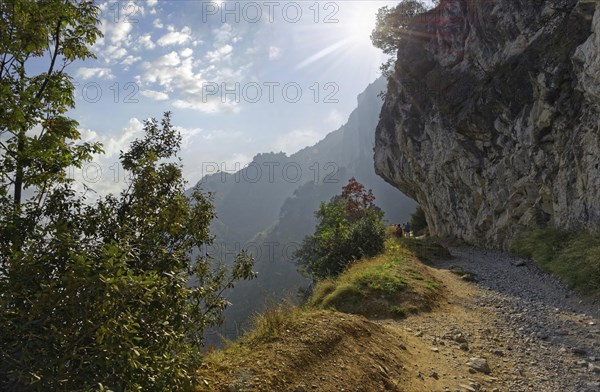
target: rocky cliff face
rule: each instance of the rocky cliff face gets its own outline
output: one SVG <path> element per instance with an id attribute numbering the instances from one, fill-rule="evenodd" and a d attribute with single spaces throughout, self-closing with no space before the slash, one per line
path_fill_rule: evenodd
<path id="1" fill-rule="evenodd" d="M 597 2 L 568 0 L 505 0 L 489 1 L 443 0 L 439 6 L 413 21 L 408 33 L 399 45 L 398 61 L 388 84 L 388 91 L 376 133 L 375 166 L 378 174 L 424 207 L 431 232 L 438 235 L 456 237 L 480 246 L 505 247 L 516 233 L 525 228 L 551 225 L 570 229 L 600 226 L 600 6 Z"/>

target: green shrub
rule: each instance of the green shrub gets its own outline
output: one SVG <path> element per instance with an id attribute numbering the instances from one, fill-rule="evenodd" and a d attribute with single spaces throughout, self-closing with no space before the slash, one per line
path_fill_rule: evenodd
<path id="1" fill-rule="evenodd" d="M 406 309 L 396 306 L 392 306 L 390 309 L 390 313 L 396 316 L 397 317 L 402 318 L 406 317 L 407 313 Z"/>
<path id="2" fill-rule="evenodd" d="M 288 324 L 292 321 L 293 315 L 296 309 L 292 302 L 286 300 L 281 303 L 267 303 L 266 306 L 262 312 L 254 315 L 251 321 L 253 326 L 252 333 L 253 338 L 259 341 L 268 342 L 277 338 L 285 328 L 286 324 Z"/>
<path id="3" fill-rule="evenodd" d="M 511 246 L 511 251 L 534 260 L 545 270 L 558 276 L 572 287 L 583 293 L 594 295 L 600 295 L 600 233 L 567 233 L 554 229 L 537 229 L 522 234 L 514 240 Z"/>
<path id="4" fill-rule="evenodd" d="M 334 292 L 337 286 L 336 281 L 329 279 L 324 279 L 316 285 L 310 298 L 313 303 L 319 303 L 323 301 L 325 297 Z"/>
<path id="5" fill-rule="evenodd" d="M 410 215 L 409 223 L 411 227 L 411 230 L 414 236 L 420 236 L 424 234 L 427 228 L 427 223 L 425 215 L 424 210 L 419 206 L 411 216 Z"/>
<path id="6" fill-rule="evenodd" d="M 376 213 L 370 213 L 351 226 L 350 233 L 347 245 L 351 247 L 356 248 L 359 258 L 366 257 L 372 257 L 382 252 L 385 248 L 385 226 L 381 218 L 381 215 Z"/>
<path id="7" fill-rule="evenodd" d="M 600 294 L 600 235 L 584 234 L 579 237 L 572 238 L 556 256 L 555 260 L 550 264 L 553 271 L 567 281 L 571 286 L 576 288 L 583 292 Z"/>
<path id="8" fill-rule="evenodd" d="M 305 238 L 300 248 L 295 255 L 298 264 L 316 280 L 337 276 L 352 263 L 360 258 L 373 256 L 382 252 L 385 248 L 386 231 L 381 210 L 372 204 L 374 198 L 371 192 L 366 192 L 359 183 L 352 179 L 344 189 L 343 196 L 334 197 L 329 203 L 322 203 L 319 209 L 315 214 L 319 220 L 314 234 Z M 349 187 L 353 192 L 348 192 Z"/>
<path id="9" fill-rule="evenodd" d="M 376 16 L 376 25 L 371 35 L 371 39 L 374 46 L 381 49 L 385 53 L 391 55 L 396 56 L 401 42 L 408 36 L 407 31 L 410 25 L 410 21 L 416 16 L 426 11 L 426 7 L 424 2 L 413 0 L 403 0 L 398 4 L 391 8 L 386 6 L 380 8 Z M 391 73 L 394 63 L 395 56 L 381 66 L 382 73 L 387 76 Z"/>
<path id="10" fill-rule="evenodd" d="M 516 238 L 511 245 L 511 251 L 532 259 L 539 263 L 541 266 L 546 267 L 554 258 L 559 250 L 563 247 L 569 236 L 565 233 L 558 230 L 550 229 L 537 229 L 524 233 Z"/>

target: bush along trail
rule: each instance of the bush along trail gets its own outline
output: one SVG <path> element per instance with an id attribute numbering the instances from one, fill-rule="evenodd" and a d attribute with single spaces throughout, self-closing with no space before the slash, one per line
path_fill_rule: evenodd
<path id="1" fill-rule="evenodd" d="M 541 271 L 533 262 L 502 252 L 463 248 L 451 249 L 452 258 L 439 247 L 427 241 L 391 239 L 386 242 L 386 251 L 381 255 L 359 261 L 336 279 L 326 281 L 316 288 L 313 296 L 304 307 L 278 307 L 257 317 L 255 329 L 223 350 L 208 354 L 200 371 L 200 390 L 223 391 L 419 391 L 567 391 L 596 392 L 600 390 L 600 311 L 597 301 L 581 298 L 556 278 Z"/>

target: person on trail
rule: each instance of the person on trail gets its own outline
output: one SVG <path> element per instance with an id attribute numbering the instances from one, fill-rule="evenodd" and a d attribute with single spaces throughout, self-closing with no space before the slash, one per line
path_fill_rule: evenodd
<path id="1" fill-rule="evenodd" d="M 404 231 L 406 235 L 407 238 L 410 238 L 411 230 L 409 223 L 407 222 L 404 226 Z"/>
<path id="2" fill-rule="evenodd" d="M 402 228 L 401 224 L 396 224 L 395 226 L 394 224 L 395 230 L 394 234 L 399 238 L 402 238 L 403 235 Z"/>

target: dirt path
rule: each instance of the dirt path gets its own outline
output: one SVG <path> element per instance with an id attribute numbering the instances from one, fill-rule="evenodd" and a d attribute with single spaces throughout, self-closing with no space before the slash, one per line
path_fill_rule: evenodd
<path id="1" fill-rule="evenodd" d="M 586 303 L 556 279 L 542 272 L 530 262 L 515 258 L 505 253 L 468 249 L 453 249 L 452 253 L 455 257 L 451 260 L 438 262 L 433 266 L 446 291 L 446 303 L 430 313 L 418 315 L 399 322 L 381 321 L 385 326 L 397 330 L 406 341 L 407 350 L 417 361 L 405 365 L 406 372 L 402 382 L 406 390 L 419 391 L 582 391 L 600 392 L 600 309 L 597 303 Z M 489 372 L 484 368 L 482 359 L 489 365 Z M 472 358 L 476 358 L 471 367 L 466 363 Z M 482 369 L 474 370 L 479 364 Z"/>
<path id="2" fill-rule="evenodd" d="M 500 392 L 600 392 L 600 311 L 598 304 L 586 303 L 553 277 L 542 272 L 533 264 L 500 252 L 465 249 L 452 249 L 453 258 L 425 267 L 424 272 L 440 281 L 443 288 L 441 299 L 432 311 L 411 316 L 402 320 L 376 320 L 334 311 L 293 311 L 279 320 L 273 316 L 274 333 L 269 331 L 271 338 L 249 338 L 211 356 L 201 368 L 202 382 L 199 391 L 246 392 L 381 392 L 475 391 Z"/>

